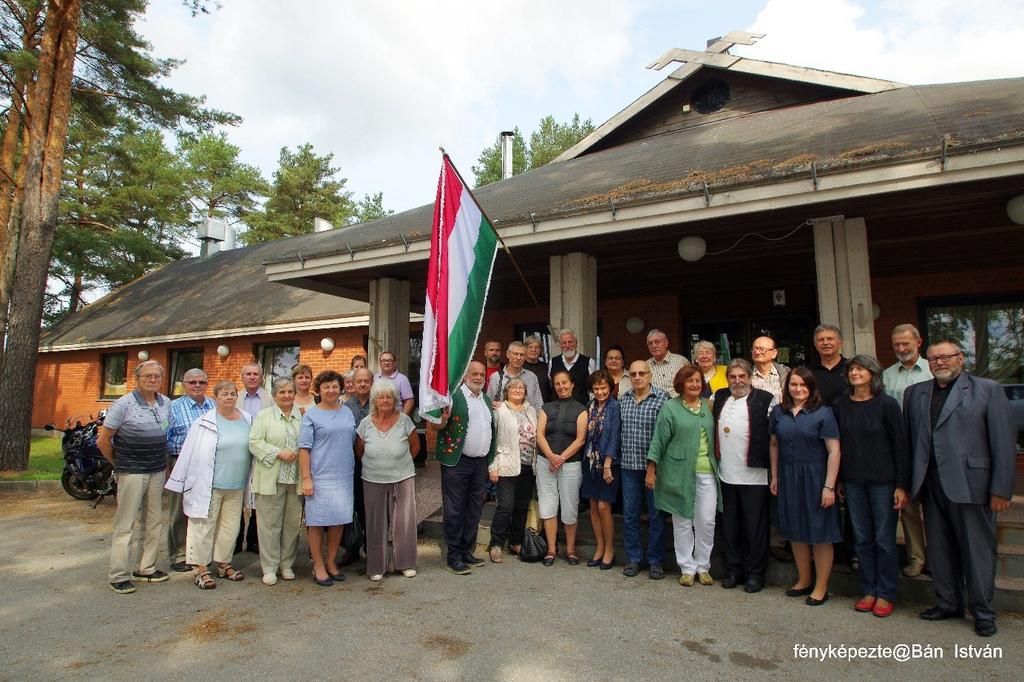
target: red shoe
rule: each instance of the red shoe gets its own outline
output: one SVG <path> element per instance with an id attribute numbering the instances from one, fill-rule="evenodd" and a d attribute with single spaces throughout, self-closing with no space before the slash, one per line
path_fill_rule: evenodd
<path id="1" fill-rule="evenodd" d="M 872 596 L 865 596 L 854 604 L 854 609 L 859 612 L 872 612 L 874 605 L 876 601 L 876 597 Z"/>
<path id="2" fill-rule="evenodd" d="M 894 609 L 894 602 L 890 602 L 885 606 L 875 605 L 872 610 L 872 613 L 877 617 L 881 618 L 885 618 L 889 616 L 893 613 Z"/>

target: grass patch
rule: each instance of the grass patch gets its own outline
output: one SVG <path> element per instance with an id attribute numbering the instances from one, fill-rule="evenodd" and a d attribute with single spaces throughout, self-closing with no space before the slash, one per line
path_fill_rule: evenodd
<path id="1" fill-rule="evenodd" d="M 48 480 L 59 480 L 64 466 L 64 462 L 61 450 L 61 439 L 49 437 L 32 437 L 31 442 L 28 469 L 24 471 L 0 471 L 0 480 L 13 481 Z"/>

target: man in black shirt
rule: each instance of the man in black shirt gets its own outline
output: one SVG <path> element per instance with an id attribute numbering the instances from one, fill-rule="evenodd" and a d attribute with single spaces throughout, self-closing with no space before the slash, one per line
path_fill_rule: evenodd
<path id="1" fill-rule="evenodd" d="M 814 343 L 820 359 L 818 364 L 814 365 L 811 369 L 818 384 L 818 389 L 825 405 L 830 406 L 834 399 L 846 392 L 848 384 L 846 373 L 846 366 L 847 360 L 841 353 L 843 345 L 843 337 L 840 329 L 834 325 L 822 324 L 815 329 L 814 336 Z"/>

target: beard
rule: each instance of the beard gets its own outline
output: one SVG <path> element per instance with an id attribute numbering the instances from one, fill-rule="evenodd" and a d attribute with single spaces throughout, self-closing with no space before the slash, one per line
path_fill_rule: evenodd
<path id="1" fill-rule="evenodd" d="M 902 352 L 904 353 L 896 352 L 895 354 L 898 359 L 899 360 L 904 363 L 908 362 L 915 357 L 917 351 L 910 351 L 908 352 Z"/>
<path id="2" fill-rule="evenodd" d="M 577 353 L 577 349 L 570 349 L 563 351 L 563 357 L 567 360 L 571 361 L 576 357 Z"/>

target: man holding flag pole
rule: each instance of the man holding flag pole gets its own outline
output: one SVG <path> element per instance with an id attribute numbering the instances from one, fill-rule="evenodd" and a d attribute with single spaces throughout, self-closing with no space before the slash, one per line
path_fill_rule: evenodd
<path id="1" fill-rule="evenodd" d="M 494 426 L 490 399 L 483 393 L 486 371 L 482 363 L 470 361 L 479 333 L 499 237 L 445 153 L 437 191 L 433 221 L 424 318 L 419 411 L 437 433 L 436 457 L 442 466 L 442 500 L 448 571 L 461 575 L 484 563 L 473 555 L 483 503 L 487 466 L 495 456 Z"/>

